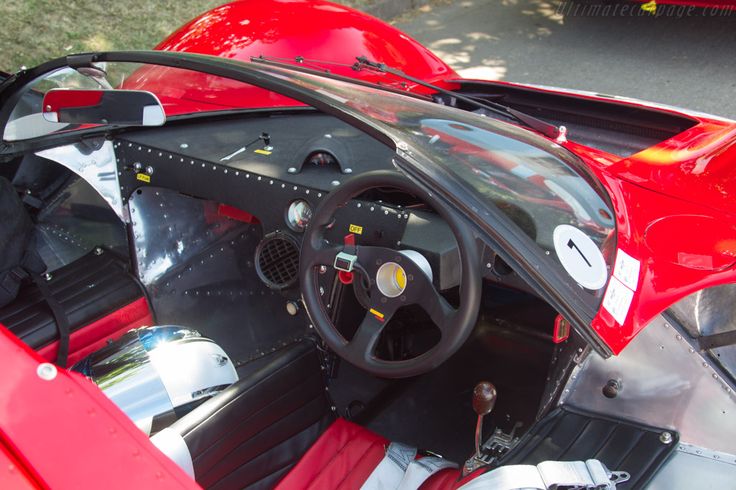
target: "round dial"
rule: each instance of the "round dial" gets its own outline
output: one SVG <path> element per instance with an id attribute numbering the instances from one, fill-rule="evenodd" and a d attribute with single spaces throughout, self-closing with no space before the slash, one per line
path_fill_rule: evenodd
<path id="1" fill-rule="evenodd" d="M 287 209 L 286 218 L 287 225 L 294 231 L 299 232 L 304 231 L 312 216 L 312 209 L 308 202 L 301 199 L 299 199 L 292 202 Z"/>

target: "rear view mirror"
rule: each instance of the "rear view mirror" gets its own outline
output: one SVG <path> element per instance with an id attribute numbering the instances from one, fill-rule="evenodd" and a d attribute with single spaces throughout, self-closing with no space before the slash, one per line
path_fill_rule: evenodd
<path id="1" fill-rule="evenodd" d="M 51 122 L 78 124 L 141 126 L 160 126 L 164 124 L 166 118 L 163 106 L 155 95 L 149 91 L 129 90 L 89 90 L 67 89 L 52 89 L 45 94 L 43 102 L 43 115 L 45 120 Z"/>

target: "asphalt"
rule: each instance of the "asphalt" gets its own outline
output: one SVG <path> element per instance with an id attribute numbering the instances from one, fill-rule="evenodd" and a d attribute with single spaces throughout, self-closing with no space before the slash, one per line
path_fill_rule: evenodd
<path id="1" fill-rule="evenodd" d="M 581 3 L 557 3 L 538 0 L 469 0 L 450 2 L 439 0 L 396 20 L 395 25 L 428 47 L 464 76 L 471 78 L 487 78 L 568 88 L 632 97 L 686 108 L 736 119 L 736 11 L 718 11 L 659 6 L 657 16 L 641 12 L 636 4 L 619 3 L 595 7 Z"/>

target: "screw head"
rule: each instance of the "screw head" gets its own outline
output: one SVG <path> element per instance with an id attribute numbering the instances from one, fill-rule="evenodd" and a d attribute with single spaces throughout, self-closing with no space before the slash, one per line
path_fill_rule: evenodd
<path id="1" fill-rule="evenodd" d="M 674 439 L 673 438 L 672 434 L 666 431 L 660 434 L 660 440 L 663 444 L 668 445 L 672 443 Z"/>
<path id="2" fill-rule="evenodd" d="M 56 366 L 50 363 L 41 363 L 37 368 L 37 373 L 38 377 L 44 380 L 49 381 L 54 380 L 58 373 Z"/>

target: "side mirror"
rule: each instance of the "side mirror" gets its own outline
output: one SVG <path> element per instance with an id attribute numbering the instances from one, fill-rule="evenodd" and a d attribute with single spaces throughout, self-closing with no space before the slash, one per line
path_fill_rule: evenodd
<path id="1" fill-rule="evenodd" d="M 154 94 L 148 91 L 132 90 L 88 90 L 66 89 L 51 89 L 45 95 L 43 101 L 43 116 L 46 121 L 59 123 L 80 124 L 139 126 L 160 126 L 165 123 L 166 117 L 162 104 Z"/>

